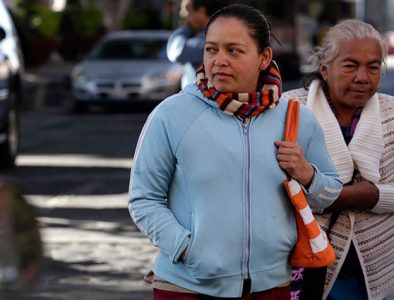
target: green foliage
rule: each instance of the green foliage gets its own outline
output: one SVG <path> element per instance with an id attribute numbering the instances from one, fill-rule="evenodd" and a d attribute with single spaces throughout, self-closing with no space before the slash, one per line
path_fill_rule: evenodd
<path id="1" fill-rule="evenodd" d="M 31 28 L 36 31 L 38 35 L 45 37 L 53 37 L 57 34 L 59 27 L 61 19 L 61 15 L 59 12 L 55 12 L 43 6 L 40 6 L 35 8 L 35 15 L 31 17 L 30 22 Z"/>
<path id="2" fill-rule="evenodd" d="M 136 9 L 130 8 L 127 13 L 122 22 L 122 29 L 157 29 L 162 28 L 163 24 L 161 18 L 157 15 L 157 11 L 154 10 L 148 7 L 143 7 Z"/>
<path id="3" fill-rule="evenodd" d="M 82 11 L 82 13 L 83 27 L 85 31 L 85 33 L 90 34 L 95 33 L 101 30 L 103 26 L 103 15 L 101 11 L 95 6 L 91 5 L 87 7 Z"/>
<path id="4" fill-rule="evenodd" d="M 135 29 L 144 28 L 146 23 L 148 22 L 148 19 L 146 15 L 136 12 L 138 11 L 133 10 L 129 10 L 125 16 L 122 22 L 122 28 L 125 29 Z"/>
<path id="5" fill-rule="evenodd" d="M 18 16 L 23 17 L 27 17 L 34 9 L 39 3 L 39 0 L 16 0 L 16 7 Z"/>
<path id="6" fill-rule="evenodd" d="M 40 5 L 39 0 L 16 0 L 16 16 L 27 34 L 31 36 L 53 37 L 61 31 L 60 28 L 66 26 L 68 31 L 72 31 L 90 34 L 94 34 L 102 30 L 103 26 L 103 14 L 94 4 L 82 5 L 76 3 L 68 5 L 66 10 L 62 12 L 55 12 L 51 10 L 46 6 Z M 62 23 L 68 23 L 65 25 Z"/>
<path id="7" fill-rule="evenodd" d="M 103 14 L 94 4 L 90 4 L 86 6 L 76 5 L 69 5 L 67 9 L 64 14 L 63 22 L 68 23 L 64 25 L 66 26 L 68 31 L 80 32 L 88 34 L 93 34 L 101 31 L 103 27 Z"/>
<path id="8" fill-rule="evenodd" d="M 26 35 L 30 36 L 53 37 L 57 34 L 60 25 L 61 17 L 61 13 L 52 11 L 48 7 L 40 5 L 38 0 L 18 0 L 16 8 L 16 15 L 17 21 L 23 28 Z"/>

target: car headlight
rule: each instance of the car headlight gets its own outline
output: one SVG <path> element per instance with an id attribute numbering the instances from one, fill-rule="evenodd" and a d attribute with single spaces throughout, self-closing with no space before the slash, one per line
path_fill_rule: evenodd
<path id="1" fill-rule="evenodd" d="M 165 76 L 167 80 L 171 81 L 176 82 L 180 81 L 182 74 L 181 70 L 177 69 L 178 70 L 171 70 L 167 72 L 166 72 Z"/>
<path id="2" fill-rule="evenodd" d="M 175 69 L 166 72 L 160 73 L 151 74 L 149 77 L 150 80 L 154 81 L 158 81 L 165 80 L 171 82 L 179 82 L 181 78 L 182 73 L 181 70 Z"/>
<path id="3" fill-rule="evenodd" d="M 71 75 L 72 81 L 76 83 L 84 83 L 89 81 L 90 79 L 88 75 L 84 72 L 82 68 L 76 68 L 72 71 Z"/>

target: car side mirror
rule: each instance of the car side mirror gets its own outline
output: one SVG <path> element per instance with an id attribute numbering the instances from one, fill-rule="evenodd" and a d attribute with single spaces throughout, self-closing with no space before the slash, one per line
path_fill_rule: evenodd
<path id="1" fill-rule="evenodd" d="M 1 27 L 0 28 L 0 41 L 1 41 L 6 37 L 6 33 L 4 29 Z"/>

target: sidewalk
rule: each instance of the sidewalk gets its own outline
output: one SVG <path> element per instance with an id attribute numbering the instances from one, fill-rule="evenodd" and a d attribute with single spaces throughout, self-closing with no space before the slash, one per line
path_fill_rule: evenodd
<path id="1" fill-rule="evenodd" d="M 74 64 L 53 62 L 34 69 L 26 69 L 25 86 L 25 95 L 21 117 L 21 159 L 31 156 L 45 159 L 21 164 L 14 169 L 6 171 L 0 175 L 14 179 L 15 183 L 31 190 L 37 185 L 36 192 L 25 192 L 24 196 L 36 210 L 45 251 L 45 263 L 35 285 L 22 293 L 8 293 L 0 291 L 0 300 L 148 300 L 152 299 L 152 290 L 143 285 L 143 276 L 151 267 L 156 251 L 147 238 L 141 234 L 132 222 L 127 209 L 127 183 L 129 176 L 130 158 L 125 162 L 119 158 L 103 155 L 81 155 L 81 161 L 71 162 L 71 166 L 67 166 L 67 154 L 83 153 L 74 148 L 66 149 L 63 144 L 78 143 L 82 138 L 99 147 L 105 143 L 96 141 L 106 138 L 99 134 L 106 126 L 105 121 L 112 116 L 77 116 L 66 113 L 65 106 L 70 98 L 66 80 Z M 109 192 L 101 193 L 101 185 L 122 183 L 122 194 Z M 79 131 L 69 132 L 75 123 L 90 124 L 100 119 L 103 127 L 92 125 L 88 128 L 79 127 Z M 58 162 L 51 166 L 51 160 L 55 155 L 66 157 L 59 166 Z M 120 133 L 125 135 L 118 139 L 130 141 L 129 126 Z M 123 152 L 131 153 L 132 149 L 128 147 Z M 91 163 L 92 167 L 82 166 L 86 162 Z M 83 136 L 72 141 L 71 136 Z M 105 160 L 105 165 L 96 165 Z M 122 117 L 128 120 L 132 116 Z M 114 127 L 113 132 L 120 129 Z M 63 141 L 60 145 L 58 139 Z M 121 143 L 120 148 L 125 148 Z"/>
<path id="2" fill-rule="evenodd" d="M 0 300 L 98 300 L 152 300 L 152 292 L 150 288 L 143 286 L 143 275 L 149 271 L 157 251 L 132 223 L 126 207 L 127 194 L 121 195 L 90 195 L 28 196 L 24 196 L 36 210 L 45 254 L 44 264 L 37 279 L 31 288 L 18 293 L 8 293 L 0 290 Z"/>

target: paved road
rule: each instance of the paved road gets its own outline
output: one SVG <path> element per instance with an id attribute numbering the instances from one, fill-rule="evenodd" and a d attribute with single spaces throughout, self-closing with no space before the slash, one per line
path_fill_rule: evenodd
<path id="1" fill-rule="evenodd" d="M 66 113 L 61 109 L 53 109 L 37 112 L 26 112 L 22 114 L 21 153 L 17 161 L 17 168 L 0 175 L 0 179 L 14 183 L 36 209 L 46 252 L 46 263 L 34 289 L 21 295 L 16 295 L 0 293 L 0 299 L 93 299 L 114 300 L 131 299 L 142 300 L 151 299 L 151 291 L 143 286 L 142 277 L 152 264 L 156 251 L 131 222 L 127 209 L 127 192 L 132 156 L 139 133 L 147 116 L 147 112 L 131 113 L 94 113 L 83 115 L 74 115 Z"/>

